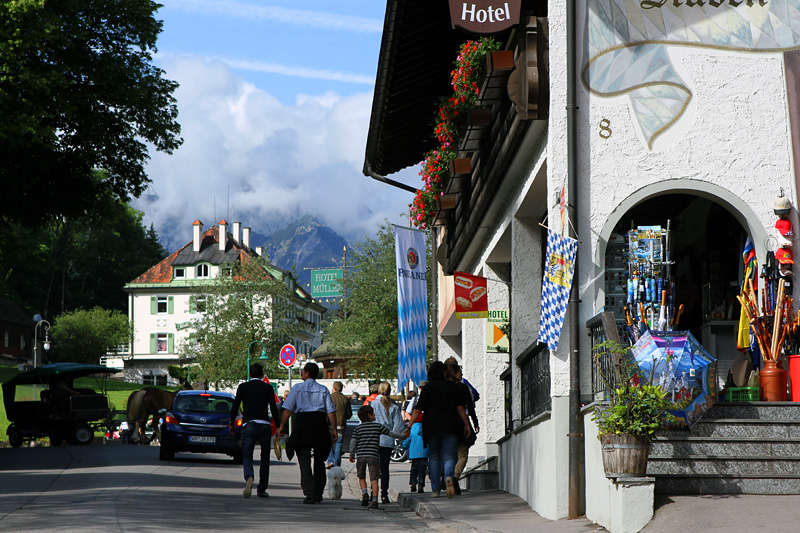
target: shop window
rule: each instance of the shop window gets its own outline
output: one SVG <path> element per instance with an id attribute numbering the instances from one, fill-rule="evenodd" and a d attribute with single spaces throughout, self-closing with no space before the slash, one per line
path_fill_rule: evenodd
<path id="1" fill-rule="evenodd" d="M 152 374 L 146 374 L 142 376 L 142 384 L 145 385 L 154 386 L 155 384 L 155 376 Z"/>
<path id="2" fill-rule="evenodd" d="M 165 374 L 160 374 L 155 376 L 155 385 L 158 386 L 166 386 L 167 384 L 167 375 Z"/>
<path id="3" fill-rule="evenodd" d="M 534 343 L 517 358 L 517 364 L 520 368 L 521 384 L 521 419 L 526 420 L 551 409 L 549 352 L 546 344 Z"/>

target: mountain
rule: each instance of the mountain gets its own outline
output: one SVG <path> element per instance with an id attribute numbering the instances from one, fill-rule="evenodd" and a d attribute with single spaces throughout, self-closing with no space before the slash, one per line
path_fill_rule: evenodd
<path id="1" fill-rule="evenodd" d="M 311 271 L 306 269 L 325 267 L 341 266 L 343 261 L 343 248 L 349 244 L 342 236 L 310 215 L 307 215 L 264 238 L 255 233 L 252 237 L 250 242 L 255 243 L 261 242 L 265 253 L 271 262 L 280 268 L 294 272 L 301 286 L 310 291 Z"/>

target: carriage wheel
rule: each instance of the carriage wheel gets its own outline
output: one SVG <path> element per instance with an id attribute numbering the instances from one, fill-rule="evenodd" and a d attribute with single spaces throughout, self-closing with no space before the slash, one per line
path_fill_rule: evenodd
<path id="1" fill-rule="evenodd" d="M 91 443 L 94 437 L 92 429 L 86 423 L 81 422 L 74 424 L 70 430 L 72 437 L 76 444 L 87 445 Z"/>
<path id="2" fill-rule="evenodd" d="M 8 429 L 7 433 L 9 440 L 10 445 L 13 447 L 20 447 L 23 443 L 23 437 L 21 432 L 12 424 Z"/>

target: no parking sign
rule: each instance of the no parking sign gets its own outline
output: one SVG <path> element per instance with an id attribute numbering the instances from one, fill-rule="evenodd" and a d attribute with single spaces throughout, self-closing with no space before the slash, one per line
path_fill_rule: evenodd
<path id="1" fill-rule="evenodd" d="M 282 347 L 280 354 L 280 361 L 283 366 L 288 368 L 293 365 L 296 359 L 296 350 L 292 344 L 287 344 Z"/>

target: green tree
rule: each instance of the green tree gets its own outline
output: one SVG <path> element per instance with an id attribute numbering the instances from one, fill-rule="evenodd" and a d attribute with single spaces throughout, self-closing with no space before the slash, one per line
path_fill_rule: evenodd
<path id="1" fill-rule="evenodd" d="M 269 359 L 264 362 L 267 375 L 274 376 L 278 374 L 278 355 L 281 347 L 293 339 L 303 327 L 294 314 L 294 306 L 289 302 L 292 294 L 287 283 L 286 274 L 268 264 L 265 259 L 246 256 L 243 260 L 223 268 L 223 274 L 216 278 L 211 286 L 204 287 L 205 311 L 195 322 L 195 338 L 180 346 L 178 351 L 183 360 L 198 362 L 202 368 L 202 377 L 217 386 L 233 384 L 246 378 L 247 370 L 248 349 L 252 341 L 262 341 Z M 261 351 L 261 344 L 254 344 L 251 353 L 251 363 L 258 362 Z"/>
<path id="2" fill-rule="evenodd" d="M 168 154 L 181 144 L 176 102 L 172 94 L 178 86 L 176 82 L 163 78 L 163 71 L 153 66 L 152 60 L 162 23 L 153 16 L 160 5 L 150 0 L 28 0 L 0 2 L 0 181 L 5 185 L 0 200 L 0 213 L 7 219 L 34 225 L 59 215 L 76 216 L 91 210 L 94 202 L 106 192 L 124 200 L 141 195 L 150 181 L 143 169 L 148 157 L 148 145 Z M 98 180 L 92 171 L 99 168 L 108 172 Z"/>
<path id="3" fill-rule="evenodd" d="M 126 315 L 118 311 L 96 307 L 90 310 L 78 310 L 62 314 L 55 319 L 50 332 L 53 339 L 52 349 L 46 356 L 52 361 L 64 361 L 93 364 L 98 364 L 101 357 L 119 346 L 127 343 L 130 336 L 130 324 Z"/>
<path id="4" fill-rule="evenodd" d="M 59 217 L 39 228 L 33 229 L 18 223 L 0 224 L 0 297 L 11 298 L 31 314 L 38 313 L 49 319 L 55 315 L 80 308 L 89 309 L 97 306 L 122 311 L 127 310 L 127 298 L 122 286 L 162 260 L 167 254 L 152 226 L 148 231 L 142 224 L 144 214 L 108 194 L 103 202 L 98 202 L 92 212 L 79 217 Z"/>
<path id="5" fill-rule="evenodd" d="M 374 238 L 368 237 L 352 246 L 352 269 L 349 269 L 343 281 L 343 288 L 346 294 L 341 311 L 332 321 L 326 332 L 326 341 L 335 352 L 353 354 L 360 359 L 358 367 L 353 369 L 381 379 L 397 378 L 398 351 L 397 279 L 395 253 L 395 242 L 393 226 L 386 220 L 379 228 Z M 430 250 L 426 251 L 426 261 L 430 260 Z M 428 289 L 428 299 L 430 303 L 430 283 Z M 428 341 L 430 346 L 431 335 L 429 330 Z"/>

